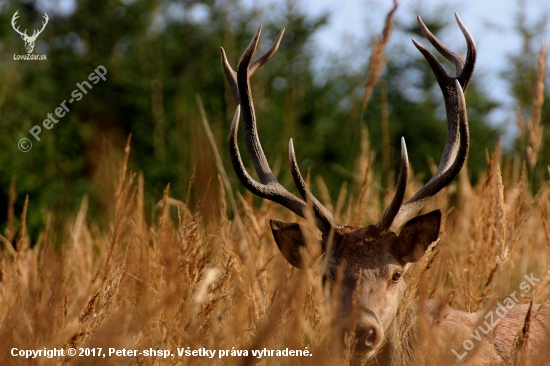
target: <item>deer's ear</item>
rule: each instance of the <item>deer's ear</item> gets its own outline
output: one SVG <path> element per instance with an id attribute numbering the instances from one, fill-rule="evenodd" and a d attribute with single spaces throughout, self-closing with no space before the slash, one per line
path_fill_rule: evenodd
<path id="1" fill-rule="evenodd" d="M 285 259 L 293 266 L 297 268 L 303 268 L 303 260 L 300 248 L 306 248 L 306 241 L 302 230 L 308 230 L 308 229 L 296 223 L 283 221 L 275 219 L 271 219 L 270 224 L 275 241 Z"/>
<path id="2" fill-rule="evenodd" d="M 441 219 L 441 213 L 438 209 L 427 214 L 416 217 L 407 222 L 404 226 L 396 241 L 395 252 L 397 259 L 404 265 L 407 263 L 417 262 L 421 259 L 429 245 L 438 239 Z"/>

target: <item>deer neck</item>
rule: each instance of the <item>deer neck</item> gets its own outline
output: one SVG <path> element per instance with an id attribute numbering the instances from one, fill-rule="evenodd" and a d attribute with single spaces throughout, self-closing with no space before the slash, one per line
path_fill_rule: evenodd
<path id="1" fill-rule="evenodd" d="M 385 343 L 381 350 L 376 357 L 376 364 L 381 365 L 409 365 L 413 358 L 417 335 L 417 307 L 413 302 L 404 310 L 402 315 L 397 315 L 389 327 L 385 332 L 386 336 Z M 399 329 L 403 330 L 399 334 Z"/>

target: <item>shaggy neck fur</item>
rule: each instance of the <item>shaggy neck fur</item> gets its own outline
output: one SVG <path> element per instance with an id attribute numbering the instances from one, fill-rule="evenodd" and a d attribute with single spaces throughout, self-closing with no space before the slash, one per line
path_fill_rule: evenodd
<path id="1" fill-rule="evenodd" d="M 385 330 L 385 343 L 382 347 L 381 351 L 375 356 L 376 360 L 373 364 L 384 365 L 409 365 L 413 359 L 414 353 L 414 347 L 416 343 L 417 335 L 417 310 L 414 303 L 405 310 L 400 320 L 398 315 L 391 324 L 389 328 Z"/>

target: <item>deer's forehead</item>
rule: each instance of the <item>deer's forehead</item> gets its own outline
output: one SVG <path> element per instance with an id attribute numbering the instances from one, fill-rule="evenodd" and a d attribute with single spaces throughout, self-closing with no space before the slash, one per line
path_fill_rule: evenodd
<path id="1" fill-rule="evenodd" d="M 347 267 L 355 269 L 361 268 L 365 270 L 370 269 L 375 269 L 380 270 L 388 265 L 396 262 L 395 258 L 391 255 L 391 247 L 395 244 L 396 235 L 392 232 L 381 230 L 374 226 L 370 226 L 365 228 L 345 228 L 336 234 L 334 243 L 332 247 L 331 259 L 334 264 L 339 265 L 345 260 Z"/>

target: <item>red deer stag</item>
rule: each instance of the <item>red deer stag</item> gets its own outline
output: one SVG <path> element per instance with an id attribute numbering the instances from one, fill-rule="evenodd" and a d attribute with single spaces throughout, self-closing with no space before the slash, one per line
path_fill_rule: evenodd
<path id="1" fill-rule="evenodd" d="M 441 215 L 439 210 L 412 218 L 427 201 L 452 181 L 460 171 L 467 157 L 469 145 L 469 132 L 464 94 L 473 74 L 477 54 L 475 42 L 457 15 L 454 14 L 467 43 L 467 60 L 451 51 L 432 34 L 418 16 L 418 21 L 425 36 L 434 47 L 456 67 L 456 77 L 449 76 L 434 55 L 414 40 L 414 44 L 427 60 L 443 93 L 446 109 L 448 132 L 440 164 L 434 176 L 411 198 L 403 204 L 408 176 L 408 160 L 405 142 L 401 140 L 401 164 L 396 193 L 377 224 L 366 227 L 353 227 L 337 224 L 332 215 L 312 194 L 303 179 L 296 160 L 292 139 L 289 143 L 290 167 L 295 184 L 303 200 L 296 197 L 280 184 L 271 171 L 258 137 L 255 112 L 249 78 L 276 53 L 284 32 L 280 32 L 271 48 L 256 61 L 252 62 L 261 32 L 261 26 L 240 59 L 236 73 L 230 66 L 223 49 L 221 49 L 223 70 L 238 105 L 229 133 L 229 152 L 235 172 L 246 188 L 254 194 L 282 205 L 303 218 L 311 217 L 322 234 L 321 247 L 327 258 L 324 280 L 334 283 L 338 268 L 345 264 L 340 293 L 342 294 L 340 313 L 344 332 L 354 331 L 356 343 L 354 357 L 360 360 L 376 357 L 375 365 L 411 364 L 417 337 L 415 331 L 407 332 L 408 339 L 396 339 L 395 318 L 406 287 L 401 278 L 409 264 L 420 260 L 430 245 L 438 239 Z M 481 333 L 476 329 L 486 314 L 461 312 L 431 300 L 424 306 L 427 319 L 432 322 L 434 337 L 447 337 L 457 357 L 449 358 L 455 363 L 466 362 L 473 365 L 512 365 L 515 335 L 522 329 L 529 305 L 515 306 L 506 310 L 507 315 L 493 328 L 489 327 Z M 302 255 L 306 242 L 301 225 L 271 218 L 270 223 L 275 241 L 285 259 L 292 265 L 299 268 L 304 266 Z M 533 306 L 531 310 L 538 313 L 531 322 L 530 343 L 532 351 L 540 350 L 546 330 L 544 319 L 550 318 L 548 307 Z M 242 162 L 237 142 L 238 123 L 242 114 L 245 142 L 260 182 L 253 179 L 247 172 Z M 476 348 L 470 356 L 462 347 L 471 335 L 479 338 Z M 406 317 L 415 318 L 415 308 L 411 307 Z"/>

